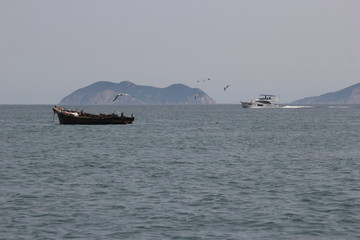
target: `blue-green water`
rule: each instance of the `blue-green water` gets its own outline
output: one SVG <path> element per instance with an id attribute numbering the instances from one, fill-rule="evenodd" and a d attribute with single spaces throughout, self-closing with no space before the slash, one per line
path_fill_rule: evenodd
<path id="1" fill-rule="evenodd" d="M 60 125 L 56 117 L 53 122 L 52 106 L 12 106 L 2 105 L 0 112 L 0 239 L 222 239 L 360 239 L 360 106 L 317 106 L 309 108 L 244 109 L 239 105 L 181 106 L 87 106 L 82 108 L 87 111 L 108 113 L 116 111 L 129 115 L 133 113 L 136 118 L 133 125 L 111 125 L 97 126 L 75 125 Z"/>

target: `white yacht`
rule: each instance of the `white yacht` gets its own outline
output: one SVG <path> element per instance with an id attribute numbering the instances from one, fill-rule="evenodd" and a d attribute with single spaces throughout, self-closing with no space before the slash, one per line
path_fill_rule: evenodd
<path id="1" fill-rule="evenodd" d="M 279 100 L 276 97 L 276 95 L 266 94 L 260 94 L 260 97 L 255 100 L 240 101 L 243 108 L 273 108 L 278 107 L 278 105 L 274 103 Z"/>

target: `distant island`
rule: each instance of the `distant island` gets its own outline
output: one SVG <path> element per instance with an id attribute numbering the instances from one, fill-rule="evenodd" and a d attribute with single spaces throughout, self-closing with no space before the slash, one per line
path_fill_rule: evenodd
<path id="1" fill-rule="evenodd" d="M 360 104 L 360 83 L 356 84 L 338 91 L 334 92 L 327 93 L 319 96 L 309 97 L 304 98 L 293 102 L 290 104 Z"/>
<path id="2" fill-rule="evenodd" d="M 204 92 L 197 88 L 191 88 L 183 84 L 174 84 L 165 88 L 160 88 L 149 86 L 141 86 L 128 81 L 123 81 L 119 83 L 116 83 L 104 81 L 100 81 L 75 91 L 61 100 L 58 104 L 65 105 L 103 105 L 112 104 L 135 105 L 151 104 L 155 105 L 198 104 L 216 104 L 216 102 Z M 114 102 L 113 100 L 119 93 L 123 93 L 123 96 L 119 96 Z"/>

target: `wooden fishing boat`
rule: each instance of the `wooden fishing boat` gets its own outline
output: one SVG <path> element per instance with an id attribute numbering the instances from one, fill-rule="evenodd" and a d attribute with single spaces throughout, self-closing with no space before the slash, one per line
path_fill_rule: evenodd
<path id="1" fill-rule="evenodd" d="M 88 124 L 92 125 L 97 124 L 97 125 L 104 124 L 132 124 L 135 118 L 132 114 L 131 117 L 124 116 L 122 113 L 120 116 L 116 114 L 96 114 L 86 113 L 82 111 L 80 111 L 66 110 L 65 108 L 58 106 L 54 106 L 53 108 L 54 114 L 57 114 L 60 124 Z"/>

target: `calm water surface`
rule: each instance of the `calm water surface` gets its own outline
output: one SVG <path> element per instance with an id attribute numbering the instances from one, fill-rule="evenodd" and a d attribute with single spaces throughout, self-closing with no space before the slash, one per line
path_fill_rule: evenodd
<path id="1" fill-rule="evenodd" d="M 276 109 L 242 109 L 240 105 L 185 106 L 93 106 L 77 107 L 90 112 L 134 114 L 136 119 L 133 125 L 88 126 L 84 125 L 60 125 L 57 118 L 53 118 L 51 106 L 41 106 L 1 105 L 0 113 L 0 239 L 222 239 L 360 239 L 360 106 L 318 106 L 303 108 L 288 107 Z"/>

